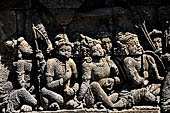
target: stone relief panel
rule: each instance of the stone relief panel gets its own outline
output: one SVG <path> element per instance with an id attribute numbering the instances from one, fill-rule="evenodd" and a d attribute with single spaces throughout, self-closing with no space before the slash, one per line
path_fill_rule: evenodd
<path id="1" fill-rule="evenodd" d="M 169 41 L 170 28 L 169 23 L 170 20 L 168 6 L 145 6 L 123 5 L 110 0 L 103 0 L 95 6 L 97 1 L 90 2 L 89 0 L 55 0 L 51 1 L 47 0 L 18 2 L 19 0 L 8 6 L 4 5 L 4 11 L 0 11 L 0 99 L 0 109 L 2 113 L 13 112 L 42 111 L 56 111 L 65 109 L 67 110 L 90 109 L 118 111 L 122 111 L 126 109 L 133 109 L 137 106 L 149 107 L 151 108 L 157 106 L 161 109 L 161 112 L 166 113 L 170 112 L 169 63 L 170 56 L 169 51 L 170 44 Z M 123 1 L 130 4 L 131 2 Z"/>

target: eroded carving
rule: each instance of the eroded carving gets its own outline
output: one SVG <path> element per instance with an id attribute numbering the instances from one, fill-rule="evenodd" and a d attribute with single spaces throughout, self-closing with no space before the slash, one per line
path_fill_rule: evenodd
<path id="1" fill-rule="evenodd" d="M 10 74 L 16 79 L 11 81 L 9 80 L 9 71 L 6 66 L 6 65 L 0 62 L 0 99 L 1 97 L 0 106 L 2 112 L 24 111 L 41 110 L 77 109 L 81 108 L 114 109 L 125 109 L 140 105 L 148 105 L 157 106 L 161 103 L 162 108 L 166 111 L 166 106 L 169 106 L 170 102 L 169 91 L 169 54 L 163 54 L 162 32 L 155 29 L 152 32 L 148 33 L 146 29 L 142 29 L 147 37 L 148 44 L 152 45 L 151 51 L 145 50 L 145 47 L 139 42 L 141 41 L 137 34 L 122 30 L 115 35 L 108 32 L 109 31 L 113 31 L 113 29 L 107 30 L 107 26 L 111 27 L 112 22 L 109 19 L 109 25 L 105 24 L 101 24 L 101 28 L 97 28 L 100 31 L 93 33 L 97 35 L 92 38 L 90 34 L 87 36 L 82 33 L 71 33 L 66 30 L 71 29 L 70 25 L 67 29 L 64 23 L 60 23 L 63 27 L 65 33 L 58 34 L 53 37 L 49 36 L 44 26 L 41 22 L 32 25 L 33 35 L 32 42 L 29 42 L 23 37 L 9 39 L 4 41 L 4 44 L 8 52 L 14 56 L 11 64 L 13 64 L 12 70 Z M 161 86 L 165 76 L 165 79 L 163 89 L 160 100 Z M 147 26 L 143 25 L 144 26 L 137 26 L 142 28 Z"/>
<path id="2" fill-rule="evenodd" d="M 64 107 L 64 101 L 65 103 L 67 108 L 75 108 L 79 106 L 79 105 L 76 101 L 76 94 L 79 88 L 79 84 L 75 82 L 77 77 L 78 76 L 76 66 L 74 62 L 70 57 L 71 57 L 72 45 L 68 40 L 61 40 L 67 38 L 67 35 L 65 34 L 60 34 L 56 36 L 56 38 L 60 38 L 60 40 L 55 42 L 57 46 L 55 50 L 55 51 L 58 56 L 55 57 L 57 58 L 52 58 L 47 60 L 47 65 L 45 75 L 46 82 L 46 86 L 43 88 L 42 89 L 42 103 L 44 108 L 47 109 L 60 109 Z"/>
<path id="3" fill-rule="evenodd" d="M 118 73 L 119 72 L 112 73 L 111 69 L 113 68 L 113 69 L 117 71 L 118 70 L 116 66 L 117 65 L 110 65 L 108 61 L 105 57 L 103 48 L 101 46 L 101 41 L 99 40 L 94 40 L 90 39 L 92 40 L 91 53 L 91 57 L 85 57 L 84 61 L 82 65 L 82 83 L 80 89 L 79 96 L 79 100 L 81 100 L 85 99 L 86 108 L 87 107 L 93 107 L 91 108 L 98 107 L 107 107 L 112 108 L 113 106 L 113 102 L 117 100 L 117 96 L 118 94 L 114 92 L 114 85 L 119 83 L 120 82 L 118 77 L 116 77 Z M 115 63 L 113 62 L 112 62 L 113 64 Z"/>

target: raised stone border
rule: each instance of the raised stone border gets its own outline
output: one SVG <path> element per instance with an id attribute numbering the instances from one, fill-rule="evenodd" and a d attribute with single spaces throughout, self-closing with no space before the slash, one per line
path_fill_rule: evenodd
<path id="1" fill-rule="evenodd" d="M 22 113 L 161 113 L 160 111 L 160 107 L 144 106 L 135 106 L 131 109 L 129 110 L 115 111 L 109 110 L 105 110 L 89 109 L 81 109 L 69 110 L 65 110 L 49 111 L 39 111 L 25 112 Z M 20 112 L 16 112 L 14 113 L 18 113 Z"/>

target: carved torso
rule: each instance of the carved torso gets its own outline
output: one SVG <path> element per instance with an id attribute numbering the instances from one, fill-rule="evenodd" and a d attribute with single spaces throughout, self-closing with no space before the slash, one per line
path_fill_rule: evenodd
<path id="1" fill-rule="evenodd" d="M 54 80 L 56 80 L 62 78 L 62 77 L 65 73 L 65 64 L 60 61 L 56 58 L 52 58 L 54 59 L 49 59 L 47 62 L 47 66 L 50 66 L 48 67 L 47 68 L 47 73 L 51 74 L 49 75 L 52 76 Z"/>
<path id="2" fill-rule="evenodd" d="M 74 67 L 71 65 L 75 65 L 73 63 L 75 62 L 71 59 L 69 59 L 64 63 L 58 59 L 56 58 L 51 58 L 53 59 L 49 59 L 47 62 L 47 70 L 46 75 L 49 76 L 53 77 L 53 80 L 57 80 L 61 78 L 63 78 L 64 75 L 67 75 L 69 79 L 70 78 L 71 78 L 73 71 L 72 67 Z"/>
<path id="3" fill-rule="evenodd" d="M 101 61 L 97 63 L 93 62 L 92 75 L 92 81 L 98 81 L 103 78 L 106 78 L 110 76 L 110 68 L 105 58 L 103 58 L 100 60 Z"/>

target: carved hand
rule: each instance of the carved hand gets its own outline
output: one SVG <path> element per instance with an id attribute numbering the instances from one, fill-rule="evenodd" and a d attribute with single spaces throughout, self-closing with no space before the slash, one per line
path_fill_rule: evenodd
<path id="1" fill-rule="evenodd" d="M 27 105 L 23 105 L 21 108 L 21 111 L 25 112 L 26 111 L 32 111 L 32 107 Z"/>
<path id="2" fill-rule="evenodd" d="M 65 94 L 69 96 L 73 96 L 75 93 L 75 91 L 71 88 L 66 88 L 68 89 L 64 89 Z"/>
<path id="3" fill-rule="evenodd" d="M 49 45 L 46 51 L 48 52 L 46 53 L 49 53 L 54 49 L 51 44 L 50 47 Z"/>

